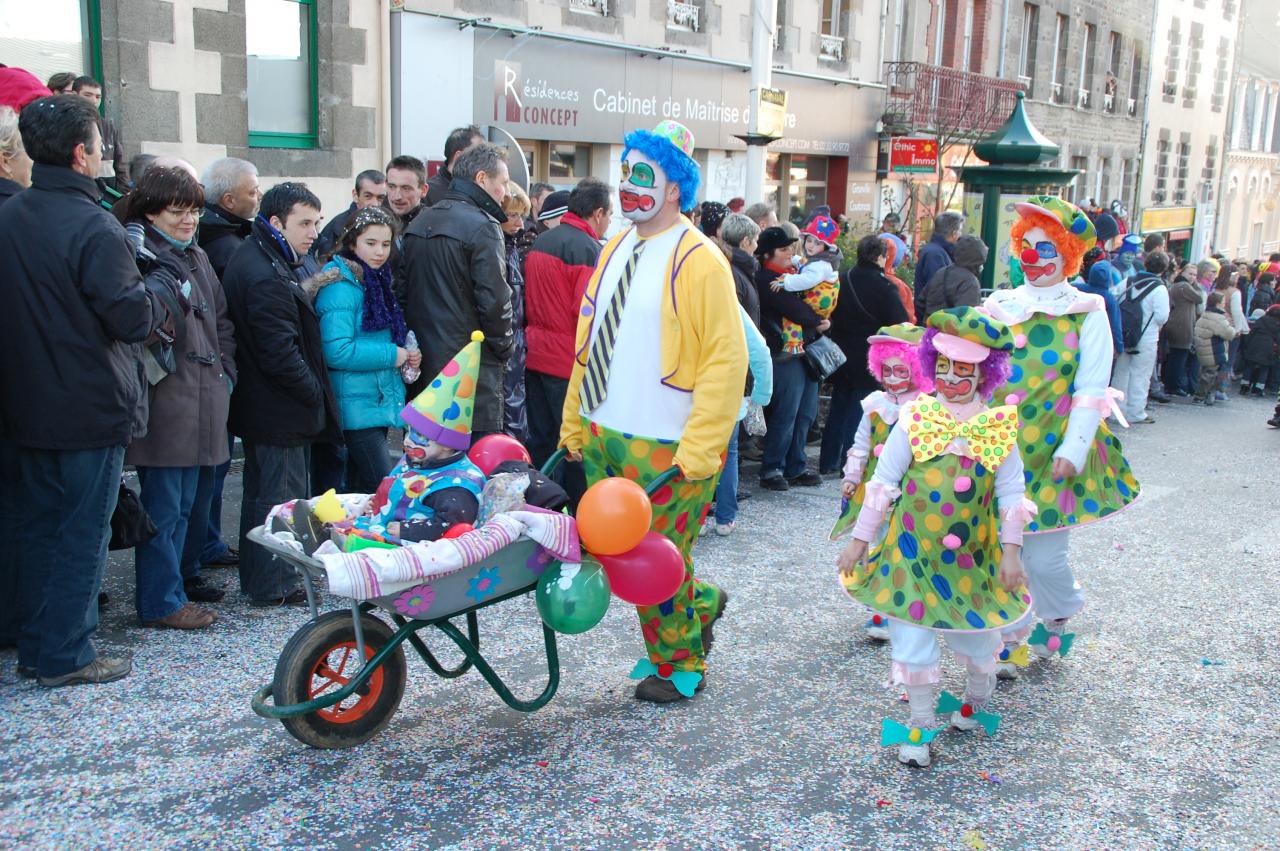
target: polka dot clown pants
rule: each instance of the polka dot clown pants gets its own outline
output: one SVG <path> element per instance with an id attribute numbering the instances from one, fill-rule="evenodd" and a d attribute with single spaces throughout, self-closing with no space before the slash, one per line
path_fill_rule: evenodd
<path id="1" fill-rule="evenodd" d="M 683 554 L 686 571 L 685 579 L 673 598 L 658 606 L 637 606 L 648 662 L 657 668 L 659 677 L 669 680 L 674 672 L 704 673 L 704 656 L 701 628 L 718 610 L 721 592 L 718 588 L 695 577 L 690 552 L 708 512 L 719 479 L 717 475 L 700 481 L 690 481 L 679 475 L 652 496 L 653 514 L 651 529 L 669 539 Z M 676 442 L 655 440 L 622 433 L 583 419 L 587 437 L 583 450 L 583 463 L 589 485 L 607 477 L 622 476 L 645 486 L 673 465 Z"/>

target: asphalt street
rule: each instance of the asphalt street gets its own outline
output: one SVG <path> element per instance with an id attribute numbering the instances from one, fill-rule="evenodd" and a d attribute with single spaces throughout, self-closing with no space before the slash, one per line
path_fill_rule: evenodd
<path id="1" fill-rule="evenodd" d="M 229 590 L 214 627 L 196 634 L 142 630 L 132 612 L 132 554 L 112 554 L 99 649 L 133 654 L 134 673 L 116 684 L 49 691 L 16 677 L 13 651 L 0 652 L 0 846 L 16 848 L 955 848 L 1280 848 L 1280 665 L 1275 660 L 1280 624 L 1280 432 L 1265 427 L 1272 402 L 1236 400 L 1208 409 L 1182 404 L 1157 408 L 1158 423 L 1121 434 L 1144 495 L 1129 511 L 1073 535 L 1072 556 L 1090 604 L 1073 622 L 1075 650 L 999 687 L 993 707 L 1004 719 L 995 738 L 948 732 L 929 771 L 904 768 L 877 741 L 881 718 L 907 719 L 897 691 L 887 686 L 888 650 L 860 636 L 861 615 L 838 588 L 834 563 L 840 545 L 824 541 L 838 508 L 838 482 L 781 494 L 754 491 L 732 537 L 703 537 L 694 553 L 702 575 L 731 591 L 704 692 L 688 704 L 660 707 L 635 702 L 627 675 L 642 650 L 634 612 L 615 600 L 603 624 L 582 636 L 561 638 L 562 683 L 552 703 L 529 716 L 505 708 L 477 674 L 442 681 L 411 654 L 407 689 L 397 715 L 379 738 L 351 751 L 312 751 L 248 708 L 253 690 L 270 680 L 280 649 L 306 618 L 304 610 L 254 610 L 237 594 L 235 570 L 209 570 L 206 577 Z M 485 609 L 480 616 L 486 654 L 520 695 L 536 695 L 546 677 L 537 612 L 530 596 Z M 236 529 L 239 479 L 229 480 L 227 529 Z M 944 654 L 947 688 L 959 693 L 963 670 Z M 456 658 L 438 637 L 429 642 L 448 659 Z M 755 468 L 747 467 L 743 481 L 755 491 Z"/>

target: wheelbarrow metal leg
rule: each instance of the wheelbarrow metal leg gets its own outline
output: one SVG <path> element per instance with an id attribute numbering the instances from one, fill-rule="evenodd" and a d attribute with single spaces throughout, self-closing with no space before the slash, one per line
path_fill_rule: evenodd
<path id="1" fill-rule="evenodd" d="M 472 661 L 468 658 L 455 668 L 447 668 L 437 660 L 432 652 L 416 632 L 425 625 L 416 621 L 406 639 L 432 671 L 437 675 L 446 679 L 451 679 L 459 677 L 468 672 L 472 666 Z M 407 621 L 399 615 L 393 615 L 393 620 L 399 627 L 404 628 Z"/>
<path id="2" fill-rule="evenodd" d="M 530 701 L 524 701 L 515 697 L 507 686 L 487 662 L 476 646 L 451 623 L 447 621 L 436 622 L 435 626 L 453 640 L 503 701 L 507 705 L 513 709 L 524 712 L 532 712 L 546 705 L 555 694 L 559 683 L 559 664 L 555 632 L 543 624 L 543 631 L 549 675 L 547 685 L 538 697 Z"/>

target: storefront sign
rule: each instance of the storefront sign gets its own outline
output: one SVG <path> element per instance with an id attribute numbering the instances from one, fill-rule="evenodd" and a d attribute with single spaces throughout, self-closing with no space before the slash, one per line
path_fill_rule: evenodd
<path id="1" fill-rule="evenodd" d="M 760 135 L 778 138 L 784 137 L 787 117 L 787 92 L 779 89 L 763 88 L 759 90 L 758 117 L 758 127 L 757 131 Z"/>
<path id="2" fill-rule="evenodd" d="M 1195 216 L 1195 207 L 1176 207 L 1174 208 L 1159 208 L 1143 210 L 1140 229 L 1142 233 L 1161 232 L 1179 229 L 1190 229 L 1194 226 Z"/>
<path id="3" fill-rule="evenodd" d="M 916 137 L 893 137 L 890 141 L 889 173 L 935 173 L 938 166 L 938 147 L 935 139 Z"/>

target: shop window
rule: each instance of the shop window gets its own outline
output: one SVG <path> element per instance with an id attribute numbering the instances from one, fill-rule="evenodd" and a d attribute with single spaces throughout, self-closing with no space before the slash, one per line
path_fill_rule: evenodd
<path id="1" fill-rule="evenodd" d="M 245 8 L 248 85 L 248 108 L 249 144 L 254 147 L 313 148 L 317 146 L 318 100 L 316 44 L 317 28 L 316 0 L 246 0 Z"/>
<path id="2" fill-rule="evenodd" d="M 25 0 L 0 0 L 0 56 L 7 65 L 26 69 L 42 81 L 59 72 L 70 72 L 77 75 L 86 74 L 102 81 L 101 48 L 98 0 L 45 0 L 35 3 Z"/>
<path id="3" fill-rule="evenodd" d="M 579 179 L 590 175 L 591 146 L 571 143 L 550 143 L 549 176 L 551 182 Z"/>

